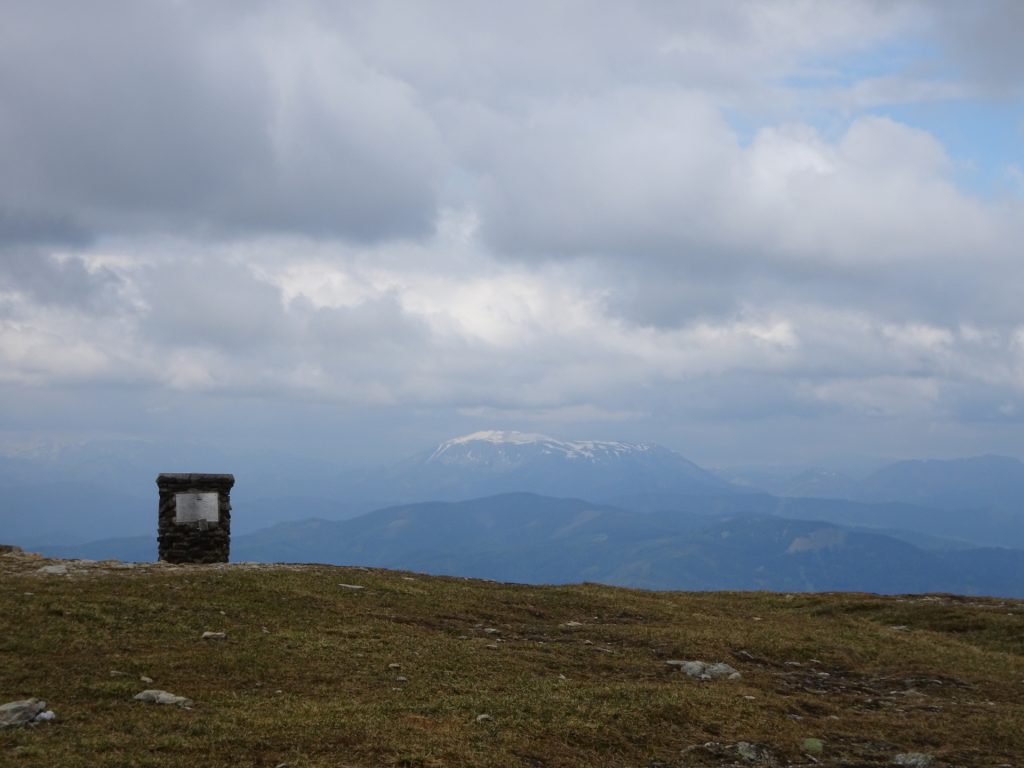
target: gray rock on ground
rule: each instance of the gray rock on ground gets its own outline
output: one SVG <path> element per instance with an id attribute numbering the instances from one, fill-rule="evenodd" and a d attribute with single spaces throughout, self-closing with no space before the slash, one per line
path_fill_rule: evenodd
<path id="1" fill-rule="evenodd" d="M 136 694 L 133 698 L 140 701 L 151 703 L 167 705 L 176 705 L 184 707 L 191 707 L 194 703 L 185 697 L 179 696 L 166 691 L 155 689 L 149 689 Z"/>
<path id="2" fill-rule="evenodd" d="M 902 753 L 895 756 L 892 762 L 895 765 L 904 766 L 907 768 L 929 768 L 933 765 L 935 761 L 934 757 L 928 754 L 915 752 L 913 753 Z"/>
<path id="3" fill-rule="evenodd" d="M 665 663 L 674 668 L 678 668 L 688 676 L 699 680 L 716 680 L 724 678 L 737 679 L 742 676 L 736 669 L 723 662 L 711 663 L 695 660 L 670 660 Z"/>
<path id="4" fill-rule="evenodd" d="M 37 572 L 41 574 L 54 575 L 65 575 L 69 572 L 67 566 L 62 564 L 56 564 L 52 565 L 48 565 L 40 567 Z"/>
<path id="5" fill-rule="evenodd" d="M 56 714 L 46 709 L 46 701 L 34 698 L 30 699 L 14 701 L 0 705 L 0 728 L 33 725 L 54 719 Z"/>
<path id="6" fill-rule="evenodd" d="M 775 758 L 771 751 L 766 747 L 755 743 L 740 741 L 735 744 L 734 748 L 738 756 L 747 762 L 764 765 L 775 765 Z"/>
<path id="7" fill-rule="evenodd" d="M 685 754 L 696 752 L 716 760 L 715 765 L 743 766 L 761 766 L 775 768 L 779 764 L 774 754 L 765 746 L 751 742 L 741 741 L 734 744 L 711 742 L 687 747 L 681 751 Z M 700 765 L 708 764 L 705 760 L 701 760 Z"/>

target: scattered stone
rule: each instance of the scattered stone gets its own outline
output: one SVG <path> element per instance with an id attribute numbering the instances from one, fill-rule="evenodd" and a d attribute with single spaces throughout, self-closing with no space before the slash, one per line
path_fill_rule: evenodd
<path id="1" fill-rule="evenodd" d="M 128 673 L 118 670 L 110 670 L 109 672 L 110 676 L 114 677 L 117 676 L 126 676 L 129 674 Z"/>
<path id="2" fill-rule="evenodd" d="M 345 589 L 354 590 L 362 590 L 366 588 L 361 585 L 357 585 L 344 583 L 340 583 L 337 585 Z"/>
<path id="3" fill-rule="evenodd" d="M 155 689 L 149 689 L 136 694 L 133 698 L 140 701 L 151 703 L 166 705 L 176 705 L 187 708 L 192 706 L 193 702 L 185 697 L 179 696 L 166 691 Z"/>
<path id="4" fill-rule="evenodd" d="M 49 565 L 40 567 L 37 572 L 41 574 L 56 575 L 68 575 L 68 569 L 66 565 L 60 564 L 56 564 L 54 565 Z"/>
<path id="5" fill-rule="evenodd" d="M 396 678 L 396 682 L 403 683 L 404 683 L 408 682 L 408 678 L 405 676 L 397 676 Z"/>
<path id="6" fill-rule="evenodd" d="M 478 723 L 488 722 L 493 721 L 494 718 L 489 714 L 484 713 L 477 716 L 475 721 Z"/>
<path id="7" fill-rule="evenodd" d="M 401 669 L 401 664 L 397 663 L 389 663 L 388 665 L 388 669 Z"/>
<path id="8" fill-rule="evenodd" d="M 670 660 L 665 663 L 671 667 L 681 669 L 687 676 L 702 680 L 715 680 L 724 678 L 733 679 L 739 679 L 742 675 L 734 668 L 723 662 L 711 663 L 695 660 Z"/>
<path id="9" fill-rule="evenodd" d="M 750 762 L 770 765 L 774 763 L 774 756 L 767 748 L 757 744 L 743 741 L 736 743 L 734 747 L 736 754 L 745 761 Z"/>
<path id="10" fill-rule="evenodd" d="M 226 632 L 204 631 L 201 637 L 202 640 L 226 640 Z"/>
<path id="11" fill-rule="evenodd" d="M 736 744 L 737 753 L 743 758 L 747 760 L 754 760 L 758 758 L 758 751 L 755 745 L 745 741 L 741 741 Z"/>
<path id="12" fill-rule="evenodd" d="M 800 744 L 800 748 L 806 753 L 812 755 L 818 755 L 822 753 L 824 749 L 824 742 L 820 739 L 811 737 L 803 739 Z"/>
<path id="13" fill-rule="evenodd" d="M 489 634 L 500 634 L 500 630 L 499 630 L 495 628 L 489 627 L 483 629 L 483 632 Z"/>
<path id="14" fill-rule="evenodd" d="M 915 752 L 910 753 L 901 753 L 895 756 L 891 762 L 895 765 L 904 766 L 907 768 L 929 768 L 934 764 L 935 758 L 930 754 Z"/>
<path id="15" fill-rule="evenodd" d="M 34 725 L 38 723 L 54 719 L 56 715 L 51 711 L 46 710 L 46 701 L 34 698 L 24 700 L 17 700 L 0 705 L 0 728 Z"/>
<path id="16" fill-rule="evenodd" d="M 684 754 L 695 752 L 699 752 L 716 759 L 716 764 L 735 766 L 737 757 L 745 763 L 767 766 L 774 766 L 778 764 L 776 758 L 768 748 L 761 745 L 749 742 L 742 741 L 735 744 L 725 744 L 718 742 L 707 742 L 703 744 L 690 746 L 683 750 Z"/>
<path id="17" fill-rule="evenodd" d="M 150 684 L 154 682 L 154 680 L 150 677 L 143 675 L 144 676 L 140 676 L 140 681 L 146 683 L 146 684 Z"/>
<path id="18" fill-rule="evenodd" d="M 568 628 L 575 628 L 579 627 L 584 626 L 582 622 L 574 621 L 568 621 L 562 625 Z"/>
<path id="19" fill-rule="evenodd" d="M 497 644 L 487 644 L 485 647 L 488 649 L 497 650 L 499 649 L 499 645 Z"/>

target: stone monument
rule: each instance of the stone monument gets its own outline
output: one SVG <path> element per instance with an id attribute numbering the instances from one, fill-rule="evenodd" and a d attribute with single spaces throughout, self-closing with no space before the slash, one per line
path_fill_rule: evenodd
<path id="1" fill-rule="evenodd" d="M 171 563 L 211 563 L 228 562 L 230 541 L 230 491 L 234 484 L 233 474 L 164 473 L 159 475 L 156 481 L 159 491 L 158 524 L 159 560 Z"/>

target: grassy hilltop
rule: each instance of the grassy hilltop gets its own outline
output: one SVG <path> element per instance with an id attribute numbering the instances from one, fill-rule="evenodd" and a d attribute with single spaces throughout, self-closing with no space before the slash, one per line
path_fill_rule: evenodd
<path id="1" fill-rule="evenodd" d="M 0 730 L 0 766 L 281 766 L 546 766 L 888 765 L 901 753 L 928 753 L 936 766 L 1024 766 L 1024 602 L 941 596 L 880 597 L 860 594 L 656 593 L 597 586 L 533 587 L 374 570 L 306 565 L 144 566 L 66 561 L 67 574 L 39 572 L 58 562 L 13 552 L 0 555 L 0 703 L 38 696 L 57 713 L 56 721 L 29 728 Z M 743 677 L 700 682 L 665 663 L 678 659 L 729 663 Z M 194 700 L 193 708 L 142 703 L 132 697 L 143 689 L 162 689 Z M 224 640 L 201 640 L 204 631 L 226 632 Z"/>

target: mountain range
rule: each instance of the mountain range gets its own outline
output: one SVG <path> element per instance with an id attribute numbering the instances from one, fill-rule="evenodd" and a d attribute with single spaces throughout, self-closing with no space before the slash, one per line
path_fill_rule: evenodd
<path id="1" fill-rule="evenodd" d="M 233 558 L 365 564 L 532 582 L 590 581 L 670 589 L 857 589 L 886 592 L 933 590 L 1022 595 L 1024 535 L 1024 465 L 1015 459 L 991 456 L 949 461 L 906 461 L 889 464 L 859 479 L 813 468 L 792 475 L 788 497 L 730 482 L 663 447 L 644 443 L 560 440 L 532 433 L 487 431 L 454 438 L 392 466 L 355 473 L 323 465 L 265 461 L 251 473 L 236 471 Z M 153 559 L 155 504 L 150 485 L 158 470 L 158 452 L 144 450 L 122 463 L 124 483 L 115 484 L 116 464 L 131 447 L 107 445 L 103 449 L 0 461 L 0 539 L 57 555 Z M 226 468 L 226 458 L 216 455 L 214 470 Z"/>
<path id="2" fill-rule="evenodd" d="M 754 512 L 739 515 L 703 514 L 673 510 L 638 512 L 581 500 L 516 493 L 458 502 L 430 502 L 391 507 L 344 521 L 312 520 L 285 523 L 234 539 L 231 556 L 235 561 L 302 562 L 371 566 L 535 584 L 589 581 L 631 587 L 684 590 L 864 591 L 890 593 L 934 591 L 1024 597 L 1024 550 L 964 546 L 934 539 L 914 543 L 913 533 L 849 528 L 819 521 L 786 519 Z M 107 540 L 82 547 L 44 547 L 42 553 L 50 556 L 152 560 L 156 551 L 154 536 Z"/>

